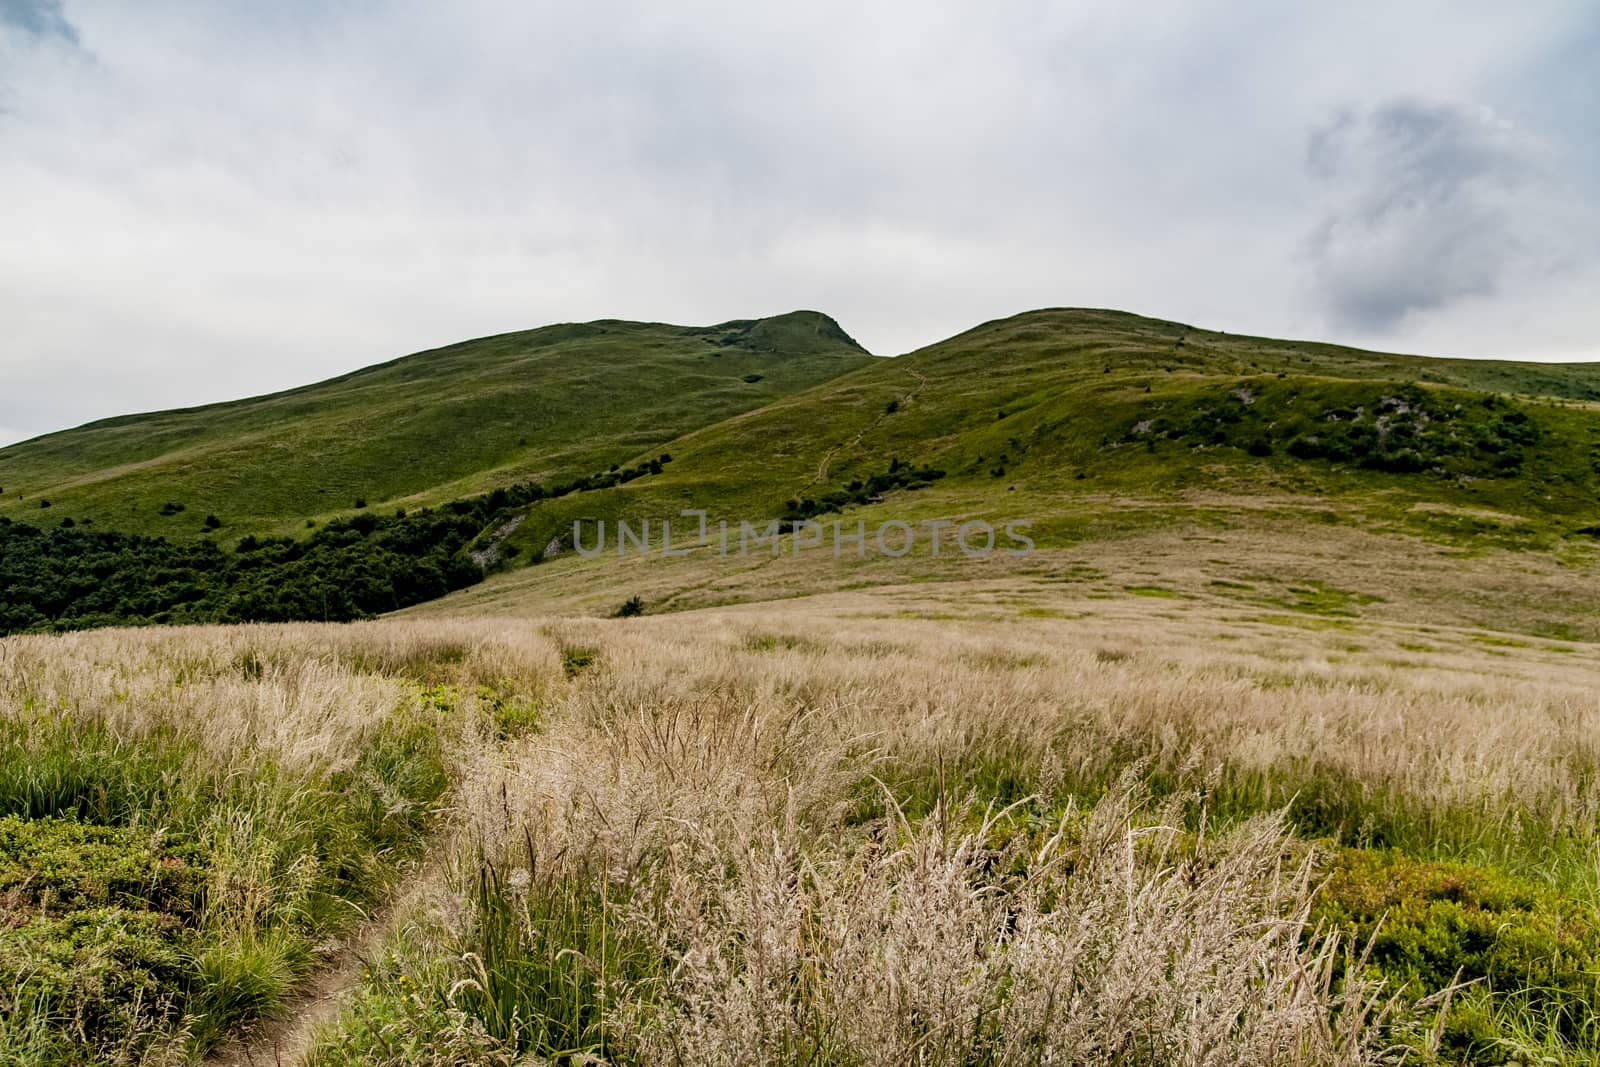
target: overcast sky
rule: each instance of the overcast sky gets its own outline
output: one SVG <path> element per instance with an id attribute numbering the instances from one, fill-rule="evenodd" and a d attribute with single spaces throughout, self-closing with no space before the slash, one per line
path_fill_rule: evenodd
<path id="1" fill-rule="evenodd" d="M 1026 2 L 588 3 L 0 0 L 0 443 L 123 412 L 199 403 L 290 387 L 444 342 L 560 321 L 615 317 L 699 324 L 807 307 L 826 311 L 875 353 L 898 354 L 992 318 L 1044 306 L 1110 306 L 1237 332 L 1318 338 L 1430 354 L 1600 361 L 1600 4 L 1571 2 Z"/>

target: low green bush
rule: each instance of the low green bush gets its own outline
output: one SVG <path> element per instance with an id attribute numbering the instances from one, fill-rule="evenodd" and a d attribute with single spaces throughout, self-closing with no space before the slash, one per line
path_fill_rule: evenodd
<path id="1" fill-rule="evenodd" d="M 1281 451 L 1297 459 L 1326 461 L 1395 474 L 1435 472 L 1453 477 L 1507 477 L 1521 470 L 1528 447 L 1540 442 L 1541 428 L 1523 406 L 1496 394 L 1425 388 L 1414 383 L 1376 382 L 1327 384 L 1305 387 L 1264 379 L 1205 395 L 1175 411 L 1161 404 L 1123 436 L 1122 443 L 1176 441 L 1194 448 L 1237 448 L 1262 459 Z"/>
<path id="2" fill-rule="evenodd" d="M 596 664 L 598 657 L 597 651 L 591 648 L 574 646 L 563 648 L 562 653 L 562 663 L 564 674 L 569 678 L 575 678 L 592 668 Z"/>
<path id="3" fill-rule="evenodd" d="M 1531 1018 L 1538 1021 L 1536 1027 L 1589 1054 L 1600 1058 L 1600 917 L 1594 908 L 1529 880 L 1488 867 L 1416 860 L 1396 851 L 1345 849 L 1335 854 L 1312 917 L 1347 932 L 1358 952 L 1368 948 L 1367 966 L 1405 1000 L 1415 1001 L 1466 982 L 1480 987 L 1455 999 L 1444 1019 L 1440 1051 L 1450 1063 L 1501 1064 L 1508 1060 L 1509 1033 Z"/>
<path id="4" fill-rule="evenodd" d="M 862 479 L 854 479 L 844 488 L 828 492 L 816 498 L 807 497 L 795 498 L 786 501 L 779 517 L 786 522 L 806 521 L 820 515 L 841 511 L 846 506 L 868 504 L 876 501 L 885 493 L 899 489 L 912 490 L 924 488 L 945 476 L 945 471 L 925 466 L 917 467 L 894 458 L 887 470 Z"/>
<path id="5" fill-rule="evenodd" d="M 8 910 L 27 904 L 55 912 L 104 906 L 150 908 L 188 922 L 196 914 L 204 885 L 203 852 L 191 844 L 171 841 L 162 833 L 88 824 L 69 818 L 25 819 L 9 815 L 0 818 L 0 900 L 9 901 Z"/>
<path id="6" fill-rule="evenodd" d="M 197 849 L 167 842 L 162 835 L 145 830 L 90 825 L 63 818 L 22 819 L 13 815 L 0 818 L 0 976 L 0 1014 L 9 1033 L 36 1033 L 30 1047 L 5 1063 L 76 1063 L 87 1053 L 112 1063 L 119 1054 L 138 1053 L 156 1032 L 176 1024 L 183 1010 L 191 975 L 190 962 L 206 875 Z M 0 1035 L 0 1051 L 12 1042 Z"/>
<path id="7" fill-rule="evenodd" d="M 133 738 L 115 737 L 100 720 L 68 716 L 0 721 L 0 976 L 0 1062 L 43 1066 L 138 1062 L 163 1043 L 202 1054 L 244 1021 L 273 1009 L 317 963 L 317 946 L 380 899 L 398 860 L 419 847 L 435 804 L 448 787 L 444 733 L 436 709 L 404 704 L 376 723 L 350 762 L 283 764 L 262 751 L 241 755 L 251 771 L 218 759 L 185 730 L 155 722 Z"/>

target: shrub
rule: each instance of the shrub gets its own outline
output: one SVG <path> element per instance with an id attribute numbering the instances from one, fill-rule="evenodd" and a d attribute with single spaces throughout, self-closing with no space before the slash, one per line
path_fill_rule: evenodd
<path id="1" fill-rule="evenodd" d="M 1396 851 L 1345 849 L 1333 858 L 1330 876 L 1313 916 L 1346 930 L 1358 945 L 1372 944 L 1369 967 L 1412 1001 L 1462 982 L 1482 982 L 1494 994 L 1523 990 L 1526 1010 L 1549 1019 L 1567 1040 L 1592 1039 L 1600 1010 L 1600 917 L 1590 908 L 1528 880 L 1488 867 L 1416 860 Z M 1477 1002 L 1466 999 L 1445 1023 L 1445 1049 L 1453 1055 L 1467 1057 L 1490 1054 L 1496 1027 Z"/>
<path id="2" fill-rule="evenodd" d="M 614 613 L 614 617 L 625 618 L 642 616 L 645 612 L 645 604 L 641 597 L 634 595 L 624 602 Z"/>
<path id="3" fill-rule="evenodd" d="M 562 650 L 562 663 L 564 674 L 569 678 L 574 678 L 593 667 L 596 663 L 598 654 L 595 649 L 584 647 L 567 647 Z"/>
<path id="4" fill-rule="evenodd" d="M 944 477 L 945 471 L 927 467 L 917 467 L 893 457 L 888 471 L 870 476 L 867 480 L 852 479 L 846 488 L 829 492 L 817 498 L 792 498 L 786 501 L 779 517 L 786 522 L 804 521 L 819 515 L 841 511 L 845 506 L 866 504 L 894 489 L 916 490 Z"/>
<path id="5" fill-rule="evenodd" d="M 1263 458 L 1281 449 L 1297 459 L 1326 461 L 1397 474 L 1414 474 L 1435 470 L 1454 476 L 1501 477 L 1518 473 L 1525 461 L 1526 447 L 1540 440 L 1540 430 L 1526 411 L 1498 395 L 1425 389 L 1413 383 L 1355 383 L 1303 391 L 1269 380 L 1199 398 L 1186 410 L 1139 419 L 1121 439 L 1124 444 L 1142 440 L 1149 451 L 1162 439 L 1184 442 L 1193 447 L 1234 447 Z"/>
<path id="6" fill-rule="evenodd" d="M 672 457 L 665 453 L 640 465 L 548 486 L 529 481 L 433 508 L 381 516 L 367 510 L 320 526 L 308 517 L 304 539 L 244 537 L 230 554 L 209 540 L 180 544 L 158 537 L 83 530 L 90 520 L 77 520 L 51 532 L 0 517 L 0 636 L 32 629 L 77 629 L 93 626 L 215 622 L 350 621 L 416 604 L 481 581 L 485 571 L 465 553 L 488 525 L 501 523 L 510 509 L 659 473 Z M 204 530 L 216 530 L 222 523 L 207 515 Z M 175 515 L 184 505 L 171 501 L 164 509 Z"/>
<path id="7" fill-rule="evenodd" d="M 24 1021 L 41 1021 L 53 1034 L 49 1062 L 78 1062 L 70 1050 L 69 1032 L 76 1032 L 90 1047 L 107 1055 L 139 1027 L 175 1022 L 179 991 L 188 980 L 187 954 L 207 878 L 199 850 L 162 841 L 162 835 L 53 817 L 25 819 L 10 815 L 0 818 L 0 896 L 14 921 L 0 925 L 0 972 L 28 976 L 24 984 L 32 997 L 9 999 L 0 988 L 0 1010 Z"/>

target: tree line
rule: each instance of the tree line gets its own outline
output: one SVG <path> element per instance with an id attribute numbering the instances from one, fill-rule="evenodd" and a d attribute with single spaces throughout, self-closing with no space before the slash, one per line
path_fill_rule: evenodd
<path id="1" fill-rule="evenodd" d="M 230 551 L 209 538 L 187 543 L 70 523 L 48 530 L 0 516 L 0 635 L 122 625 L 356 620 L 427 601 L 482 581 L 485 572 L 466 551 L 481 534 L 516 510 L 539 501 L 618 485 L 660 471 L 672 457 L 664 455 L 633 467 L 619 467 L 552 486 L 526 482 L 434 508 L 382 515 L 369 511 L 328 523 L 303 538 L 247 536 Z"/>

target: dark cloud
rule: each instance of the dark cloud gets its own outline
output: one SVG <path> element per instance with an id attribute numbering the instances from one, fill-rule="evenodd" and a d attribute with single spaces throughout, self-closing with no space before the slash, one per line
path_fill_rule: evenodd
<path id="1" fill-rule="evenodd" d="M 38 38 L 55 37 L 74 45 L 79 43 L 78 31 L 65 17 L 59 0 L 0 0 L 0 26 L 11 27 Z"/>
<path id="2" fill-rule="evenodd" d="M 1316 296 L 1336 324 L 1367 330 L 1389 329 L 1411 314 L 1495 294 L 1513 277 L 1560 267 L 1562 236 L 1554 231 L 1561 200 L 1540 143 L 1484 108 L 1400 99 L 1363 113 L 1347 113 L 1311 134 L 1307 163 L 1327 198 L 1327 207 L 1308 244 Z"/>

